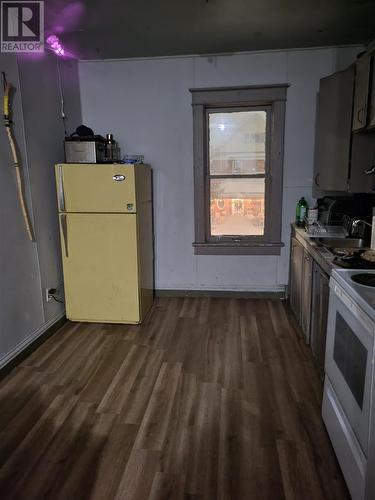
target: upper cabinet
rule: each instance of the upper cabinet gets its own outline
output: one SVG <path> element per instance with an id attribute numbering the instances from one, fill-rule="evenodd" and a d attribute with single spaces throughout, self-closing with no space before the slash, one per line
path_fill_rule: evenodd
<path id="1" fill-rule="evenodd" d="M 368 116 L 368 126 L 371 127 L 375 127 L 375 75 L 374 60 L 374 56 L 372 56 L 371 66 L 370 81 L 370 102 Z"/>
<path id="2" fill-rule="evenodd" d="M 374 54 L 370 51 L 361 56 L 356 62 L 344 71 L 337 72 L 325 78 L 321 79 L 318 97 L 317 110 L 316 135 L 313 190 L 316 198 L 327 192 L 334 193 L 370 193 L 375 192 L 375 71 L 373 59 Z"/>
<path id="3" fill-rule="evenodd" d="M 372 56 L 366 54 L 359 58 L 356 64 L 355 91 L 354 96 L 353 115 L 352 130 L 357 131 L 365 128 L 368 124 L 369 113 L 371 106 L 369 100 L 371 62 Z M 375 115 L 371 118 L 374 119 Z M 372 113 L 374 115 L 373 110 Z"/>
<path id="4" fill-rule="evenodd" d="M 350 173 L 348 181 L 348 191 L 351 193 L 371 193 L 375 192 L 375 133 L 354 133 L 352 139 L 351 157 L 350 168 Z"/>
<path id="5" fill-rule="evenodd" d="M 347 191 L 349 172 L 351 137 L 353 93 L 354 89 L 354 64 L 344 71 L 340 71 L 320 80 L 320 85 L 318 97 L 315 152 L 314 173 L 314 187 L 319 190 L 326 191 Z"/>

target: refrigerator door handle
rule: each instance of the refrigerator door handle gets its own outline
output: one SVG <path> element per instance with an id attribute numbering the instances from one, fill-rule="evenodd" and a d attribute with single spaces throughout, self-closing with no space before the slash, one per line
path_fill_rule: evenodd
<path id="1" fill-rule="evenodd" d="M 117 182 L 120 182 L 126 180 L 125 175 L 120 174 L 117 174 L 113 175 L 113 180 Z"/>
<path id="2" fill-rule="evenodd" d="M 63 214 L 61 214 L 60 217 L 61 223 L 61 227 L 64 245 L 65 253 L 65 257 L 67 258 L 69 257 L 68 244 L 68 239 L 67 220 L 67 215 Z"/>
<path id="3" fill-rule="evenodd" d="M 65 196 L 63 180 L 63 172 L 62 165 L 59 165 L 58 170 L 59 174 L 58 195 L 59 205 L 59 209 L 60 211 L 64 211 L 66 210 L 65 203 Z"/>

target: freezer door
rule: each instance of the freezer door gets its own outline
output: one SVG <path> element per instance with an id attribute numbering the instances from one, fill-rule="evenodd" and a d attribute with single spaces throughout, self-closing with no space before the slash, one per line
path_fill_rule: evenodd
<path id="1" fill-rule="evenodd" d="M 135 179 L 134 166 L 130 165 L 112 164 L 105 165 L 93 164 L 59 164 L 55 166 L 56 182 L 59 210 L 61 212 L 94 213 L 136 213 L 136 208 Z"/>
<path id="2" fill-rule="evenodd" d="M 65 214 L 59 213 L 64 274 L 64 282 L 67 318 L 71 320 L 80 321 L 132 323 L 138 323 L 140 319 L 139 306 L 138 269 L 136 214 Z"/>

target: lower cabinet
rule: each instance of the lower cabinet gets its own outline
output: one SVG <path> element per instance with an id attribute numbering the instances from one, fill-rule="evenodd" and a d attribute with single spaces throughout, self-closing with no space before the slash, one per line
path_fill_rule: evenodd
<path id="1" fill-rule="evenodd" d="M 304 249 L 300 243 L 294 238 L 292 238 L 291 247 L 290 275 L 290 304 L 299 324 L 301 323 L 301 293 L 302 279 L 303 265 Z"/>
<path id="2" fill-rule="evenodd" d="M 297 239 L 292 236 L 291 248 L 290 271 L 290 304 L 293 312 L 303 333 L 306 343 L 310 345 L 317 369 L 322 379 L 324 375 L 324 367 L 328 312 L 329 294 L 329 277 Z"/>
<path id="3" fill-rule="evenodd" d="M 291 251 L 290 290 L 290 303 L 299 325 L 301 326 L 306 342 L 310 343 L 311 304 L 312 270 L 312 259 L 309 254 L 295 238 L 292 238 Z"/>
<path id="4" fill-rule="evenodd" d="M 313 265 L 313 261 L 311 257 L 304 248 L 303 261 L 302 277 L 301 292 L 301 327 L 305 337 L 306 343 L 310 345 L 311 319 L 311 309 L 312 287 Z"/>
<path id="5" fill-rule="evenodd" d="M 313 262 L 312 296 L 311 325 L 311 332 L 310 343 L 315 362 L 321 377 L 324 378 L 325 347 L 326 345 L 327 325 L 328 314 L 329 294 L 329 277 L 320 267 L 316 262 Z"/>

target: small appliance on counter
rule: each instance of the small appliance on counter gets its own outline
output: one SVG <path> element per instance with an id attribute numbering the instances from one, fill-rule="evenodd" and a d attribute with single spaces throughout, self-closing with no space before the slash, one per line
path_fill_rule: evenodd
<path id="1" fill-rule="evenodd" d="M 105 139 L 101 136 L 94 135 L 85 137 L 76 136 L 70 137 L 65 139 L 65 157 L 67 163 L 103 163 L 106 159 L 106 146 Z"/>
<path id="2" fill-rule="evenodd" d="M 73 134 L 65 138 L 65 144 L 64 142 L 66 163 L 120 163 L 121 161 L 120 149 L 112 134 L 108 133 L 105 139 L 103 136 L 94 134 L 92 129 L 84 125 L 80 125 Z"/>

